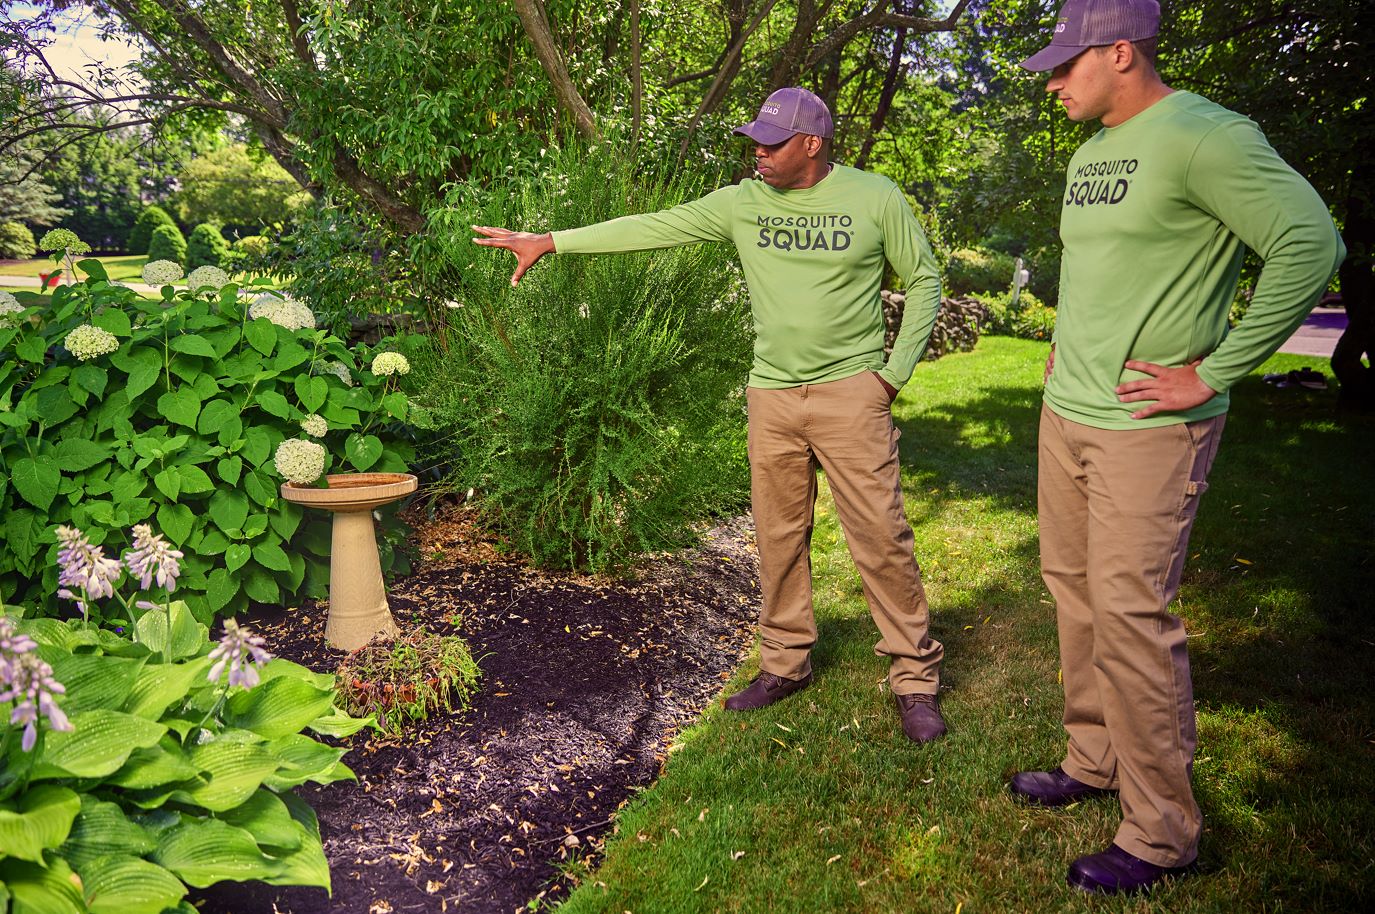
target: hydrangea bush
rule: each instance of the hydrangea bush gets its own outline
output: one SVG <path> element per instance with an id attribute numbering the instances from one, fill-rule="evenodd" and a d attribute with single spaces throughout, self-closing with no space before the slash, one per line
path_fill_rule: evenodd
<path id="1" fill-rule="evenodd" d="M 79 528 L 54 531 L 64 547 L 58 559 L 60 577 L 89 600 L 108 590 L 123 608 L 123 634 L 90 625 L 88 620 L 23 619 L 23 607 L 0 607 L 0 907 L 29 911 L 150 913 L 195 911 L 185 899 L 188 889 L 228 880 L 331 887 L 316 815 L 292 790 L 305 782 L 325 784 L 354 777 L 340 759 L 346 750 L 321 744 L 303 731 L 344 738 L 373 723 L 337 710 L 332 677 L 271 656 L 263 639 L 228 618 L 217 641 L 171 593 L 182 576 L 182 555 L 148 525 L 134 528 L 134 547 L 119 558 L 106 557 Z M 120 583 L 136 583 L 143 591 L 127 599 L 117 591 Z"/>
<path id="2" fill-rule="evenodd" d="M 330 532 L 327 513 L 306 511 L 280 498 L 279 487 L 287 477 L 274 453 L 282 442 L 298 438 L 291 479 L 307 484 L 326 472 L 406 470 L 413 458 L 408 402 L 395 374 L 378 375 L 369 369 L 379 349 L 355 347 L 315 327 L 308 308 L 280 295 L 256 292 L 250 305 L 232 283 L 217 290 L 174 288 L 181 271 L 175 263 L 149 263 L 144 277 L 161 287 L 161 300 L 147 300 L 108 281 L 99 261 L 84 260 L 85 281 L 56 289 L 49 308 L 3 309 L 0 341 L 0 588 L 53 613 L 59 611 L 57 571 L 51 560 L 63 546 L 51 531 L 59 525 L 108 529 L 153 522 L 187 558 L 182 569 L 185 598 L 199 619 L 242 611 L 250 602 L 277 603 L 326 594 Z M 404 570 L 399 525 L 383 524 L 383 564 L 386 571 Z"/>

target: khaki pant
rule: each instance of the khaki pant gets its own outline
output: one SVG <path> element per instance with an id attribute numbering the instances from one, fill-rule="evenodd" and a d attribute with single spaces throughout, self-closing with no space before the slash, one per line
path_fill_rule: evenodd
<path id="1" fill-rule="evenodd" d="M 1184 623 L 1167 611 L 1178 591 L 1190 531 L 1222 433 L 1225 416 L 1155 428 L 1103 430 L 1071 422 L 1042 407 L 1039 443 L 1039 519 L 1043 577 L 1056 604 L 1065 700 L 1064 723 L 1069 739 L 1063 771 L 1086 784 L 1118 790 L 1124 818 L 1113 842 L 1135 856 L 1161 866 L 1183 866 L 1195 860 L 1203 820 L 1189 784 L 1197 735 Z"/>
<path id="2" fill-rule="evenodd" d="M 874 651 L 891 658 L 889 681 L 894 694 L 936 693 L 943 647 L 928 636 L 928 607 L 913 549 L 914 537 L 905 515 L 899 475 L 898 432 L 892 421 L 888 393 L 874 372 L 865 371 L 846 379 L 777 390 L 754 388 L 747 389 L 753 514 L 756 528 L 763 599 L 761 669 L 793 680 L 811 673 L 809 654 L 817 636 L 812 602 L 810 550 L 818 466 L 825 470 L 852 557 L 861 575 L 866 600 L 882 637 Z"/>

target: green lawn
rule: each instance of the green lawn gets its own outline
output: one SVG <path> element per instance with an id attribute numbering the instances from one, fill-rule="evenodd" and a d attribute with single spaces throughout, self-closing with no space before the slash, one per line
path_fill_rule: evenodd
<path id="1" fill-rule="evenodd" d="M 120 255 L 95 257 L 104 266 L 111 280 L 142 282 L 141 268 L 147 263 L 147 255 Z M 0 265 L 0 275 L 13 275 L 38 277 L 40 273 L 50 272 L 55 266 L 49 256 L 22 261 L 8 262 Z"/>
<path id="2" fill-rule="evenodd" d="M 1200 876 L 1162 889 L 1146 900 L 1095 900 L 1065 886 L 1064 869 L 1074 857 L 1107 847 L 1119 818 L 1115 800 L 1095 800 L 1064 811 L 1027 810 L 1006 798 L 1005 783 L 1016 769 L 1056 765 L 1064 748 L 1053 607 L 1039 577 L 1035 521 L 1035 434 L 1045 344 L 987 337 L 974 352 L 923 364 L 897 404 L 908 508 L 934 611 L 934 633 L 947 647 L 943 699 L 951 735 L 922 749 L 901 736 L 859 583 L 824 491 L 813 548 L 820 642 L 813 659 L 818 679 L 807 692 L 747 717 L 712 709 L 671 747 L 662 779 L 627 806 L 595 869 L 560 912 L 747 912 L 1350 911 L 1371 898 L 1375 852 L 1375 698 L 1375 628 L 1368 608 L 1375 537 L 1375 491 L 1367 479 L 1374 422 L 1334 422 L 1333 394 L 1274 389 L 1254 377 L 1240 387 L 1197 526 L 1178 610 L 1189 620 L 1200 733 L 1194 783 L 1206 818 Z M 1328 366 L 1316 359 L 1280 355 L 1262 370 Z M 756 671 L 751 661 L 729 685 L 738 688 Z"/>

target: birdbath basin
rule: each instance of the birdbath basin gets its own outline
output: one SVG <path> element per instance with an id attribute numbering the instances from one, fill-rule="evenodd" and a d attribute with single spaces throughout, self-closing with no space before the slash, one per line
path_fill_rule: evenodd
<path id="1" fill-rule="evenodd" d="M 418 481 L 414 475 L 394 473 L 352 473 L 326 476 L 327 488 L 301 486 L 288 482 L 281 486 L 282 498 L 300 505 L 333 512 L 330 569 L 329 606 L 325 634 L 329 645 L 348 651 L 358 650 L 378 634 L 394 637 L 399 630 L 390 612 L 381 570 L 372 513 L 374 509 L 399 499 L 416 490 Z"/>

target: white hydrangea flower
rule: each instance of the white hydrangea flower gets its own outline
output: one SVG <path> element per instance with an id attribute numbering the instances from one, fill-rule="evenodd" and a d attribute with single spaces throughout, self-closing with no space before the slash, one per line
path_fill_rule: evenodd
<path id="1" fill-rule="evenodd" d="M 283 440 L 276 449 L 273 460 L 277 471 L 291 482 L 299 484 L 309 484 L 318 479 L 324 471 L 326 452 L 323 446 L 315 442 L 302 438 Z"/>
<path id="2" fill-rule="evenodd" d="M 166 260 L 156 260 L 146 264 L 142 271 L 142 277 L 145 283 L 149 285 L 160 286 L 172 283 L 182 278 L 184 274 L 181 266 L 177 262 Z"/>
<path id="3" fill-rule="evenodd" d="M 118 340 L 112 333 L 90 324 L 83 324 L 73 329 L 64 340 L 64 347 L 79 360 L 84 362 L 115 351 L 119 348 Z"/>
<path id="4" fill-rule="evenodd" d="M 249 319 L 266 318 L 271 322 L 292 331 L 304 329 L 314 329 L 316 325 L 315 315 L 309 307 L 289 296 L 270 292 L 259 295 L 249 307 Z"/>
<path id="5" fill-rule="evenodd" d="M 328 430 L 328 423 L 324 418 L 317 414 L 308 414 L 300 422 L 301 429 L 308 435 L 315 438 L 324 437 Z"/>
<path id="6" fill-rule="evenodd" d="M 13 326 L 14 322 L 13 315 L 20 313 L 24 310 L 13 294 L 5 291 L 0 291 L 0 328 Z"/>
<path id="7" fill-rule="evenodd" d="M 218 290 L 229 283 L 229 276 L 224 270 L 212 265 L 203 265 L 191 271 L 187 280 L 187 286 L 190 290 L 195 291 L 208 287 Z"/>
<path id="8" fill-rule="evenodd" d="M 373 360 L 371 366 L 372 373 L 378 376 L 403 375 L 407 374 L 412 369 L 408 360 L 403 354 L 392 352 L 385 352 L 377 355 Z"/>
<path id="9" fill-rule="evenodd" d="M 352 387 L 354 382 L 349 369 L 344 363 L 337 361 L 324 362 L 319 360 L 312 366 L 312 374 L 329 374 L 339 378 L 347 387 Z"/>

